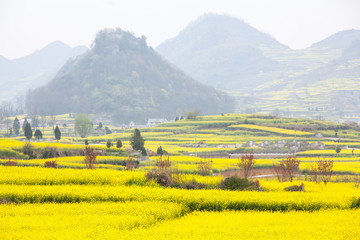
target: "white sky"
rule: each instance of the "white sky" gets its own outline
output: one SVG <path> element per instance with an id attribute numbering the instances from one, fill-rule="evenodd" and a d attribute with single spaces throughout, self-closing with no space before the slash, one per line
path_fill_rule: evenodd
<path id="1" fill-rule="evenodd" d="M 280 42 L 295 49 L 304 48 L 339 31 L 349 29 L 360 29 L 360 0 L 354 0 L 218 0 L 90 0 L 0 0 L 0 54 L 10 59 L 17 58 L 31 53 L 58 39 L 71 46 L 84 45 L 90 46 L 95 36 L 96 32 L 104 28 L 117 27 L 133 32 L 137 36 L 145 35 L 149 45 L 155 47 L 165 40 L 175 36 L 191 22 L 203 14 L 209 12 L 221 14 L 225 13 L 243 20 L 258 29 L 271 35 Z"/>

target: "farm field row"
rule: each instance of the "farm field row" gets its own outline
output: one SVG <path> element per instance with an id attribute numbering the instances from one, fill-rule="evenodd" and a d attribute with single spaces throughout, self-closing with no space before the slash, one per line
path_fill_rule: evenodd
<path id="1" fill-rule="evenodd" d="M 65 185 L 25 185 L 1 184 L 0 193 L 0 199 L 6 199 L 11 202 L 22 203 L 45 203 L 49 202 L 66 203 L 105 201 L 117 202 L 132 201 L 157 201 L 183 204 L 192 210 L 220 211 L 225 210 L 261 210 L 278 211 L 301 210 L 312 211 L 322 209 L 349 209 L 360 205 L 360 192 L 358 187 L 353 183 L 328 183 L 327 185 L 310 182 L 305 182 L 305 192 L 290 192 L 284 191 L 284 188 L 291 186 L 295 184 L 299 185 L 301 182 L 289 182 L 281 183 L 263 180 L 259 182 L 265 192 L 249 191 L 227 191 L 216 189 L 193 190 L 169 188 L 162 188 L 154 186 L 139 186 L 135 185 L 127 186 L 96 185 L 92 184 L 82 185 L 75 185 L 70 183 Z"/>
<path id="2" fill-rule="evenodd" d="M 355 183 L 337 183 L 319 184 L 312 182 L 305 182 L 305 192 L 288 192 L 283 189 L 301 182 L 280 182 L 273 180 L 259 180 L 264 192 L 251 191 L 195 190 L 164 188 L 154 183 L 145 183 L 144 173 L 100 169 L 92 170 L 70 169 L 50 169 L 34 167 L 0 167 L 0 200 L 0 229 L 3 239 L 71 239 L 75 238 L 86 239 L 127 239 L 205 239 L 213 238 L 250 239 L 254 237 L 262 239 L 285 238 L 336 239 L 355 239 L 358 235 L 360 196 L 359 186 Z M 203 177 L 202 182 L 209 184 L 217 178 L 211 177 Z M 201 182 L 199 175 L 196 180 Z M 316 233 L 316 238 L 310 236 Z M 217 179 L 216 184 L 222 180 Z"/>
<path id="3" fill-rule="evenodd" d="M 172 164 L 172 167 L 183 173 L 199 174 L 198 165 L 200 161 L 211 162 L 212 169 L 213 173 L 218 173 L 230 170 L 238 169 L 239 158 L 203 158 L 192 156 L 170 156 L 169 158 Z M 296 159 L 300 160 L 300 170 L 309 170 L 311 165 L 312 164 L 320 160 L 334 160 L 334 173 L 360 174 L 360 156 L 351 156 L 345 151 L 338 156 L 334 157 L 327 155 L 328 151 L 325 150 L 320 153 L 326 153 L 321 157 L 314 157 L 310 154 L 308 158 L 304 153 L 303 157 L 299 157 Z M 59 168 L 66 168 L 81 169 L 85 168 L 84 157 L 82 156 L 74 156 L 72 157 L 61 157 L 46 159 L 15 160 L 18 166 L 36 166 L 43 167 L 47 161 L 52 161 L 56 160 L 57 166 Z M 96 168 L 106 169 L 125 170 L 125 163 L 129 157 L 109 156 L 98 156 Z M 277 159 L 257 159 L 254 168 L 272 168 L 274 163 L 276 164 L 282 161 L 282 157 Z M 137 172 L 143 172 L 148 170 L 155 166 L 155 163 L 158 157 L 150 157 L 148 160 L 140 162 L 140 167 L 133 170 Z M 10 160 L 6 159 L 0 159 L 0 164 L 4 165 Z M 355 155 L 359 155 L 357 151 Z"/>
<path id="4" fill-rule="evenodd" d="M 180 204 L 151 201 L 153 202 L 95 203 L 57 204 L 52 203 L 47 204 L 0 205 L 0 229 L 3 239 L 110 239 L 159 239 L 301 239 L 357 239 L 360 234 L 360 226 L 359 210 L 322 210 L 314 212 L 301 212 L 291 211 L 287 212 L 247 211 L 197 212 L 189 213 L 181 217 L 186 210 Z"/>

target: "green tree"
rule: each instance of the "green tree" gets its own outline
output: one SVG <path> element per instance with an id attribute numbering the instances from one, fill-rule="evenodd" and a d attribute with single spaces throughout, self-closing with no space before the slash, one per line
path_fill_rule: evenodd
<path id="1" fill-rule="evenodd" d="M 160 145 L 157 149 L 157 155 L 162 156 L 163 154 L 163 150 L 161 146 Z"/>
<path id="2" fill-rule="evenodd" d="M 18 135 L 20 130 L 20 123 L 17 117 L 14 119 L 13 125 L 13 129 L 16 135 Z"/>
<path id="3" fill-rule="evenodd" d="M 22 127 L 23 132 L 25 132 L 26 123 L 28 123 L 27 118 L 25 117 Z"/>
<path id="4" fill-rule="evenodd" d="M 112 132 L 106 125 L 105 130 L 106 134 L 112 134 Z"/>
<path id="5" fill-rule="evenodd" d="M 341 150 L 340 146 L 337 146 L 336 149 L 335 149 L 337 154 L 338 154 L 342 151 Z"/>
<path id="6" fill-rule="evenodd" d="M 141 153 L 143 156 L 147 156 L 147 152 L 145 148 L 143 148 L 141 149 Z"/>
<path id="7" fill-rule="evenodd" d="M 56 140 L 60 140 L 61 138 L 61 132 L 58 126 L 57 125 L 54 131 L 55 136 Z"/>
<path id="8" fill-rule="evenodd" d="M 138 130 L 140 129 L 135 128 L 133 133 L 130 139 L 130 144 L 134 150 L 142 150 L 144 147 L 144 143 L 145 141 L 141 135 L 140 131 Z"/>
<path id="9" fill-rule="evenodd" d="M 79 114 L 75 119 L 75 132 L 79 134 L 81 138 L 84 138 L 91 134 L 93 127 L 93 125 L 89 118 L 84 114 Z"/>
<path id="10" fill-rule="evenodd" d="M 112 144 L 111 140 L 107 140 L 106 144 L 107 148 L 110 148 Z"/>
<path id="11" fill-rule="evenodd" d="M 117 139 L 116 146 L 117 148 L 121 148 L 122 146 L 122 141 L 119 139 Z"/>
<path id="12" fill-rule="evenodd" d="M 28 123 L 27 121 L 24 129 L 24 134 L 29 141 L 32 137 L 33 135 L 33 134 L 29 121 Z"/>
<path id="13" fill-rule="evenodd" d="M 34 137 L 39 140 L 40 139 L 44 138 L 43 137 L 41 130 L 37 129 L 34 134 Z"/>
<path id="14" fill-rule="evenodd" d="M 195 119 L 199 116 L 200 116 L 201 113 L 200 110 L 194 110 L 196 111 L 192 111 L 188 112 L 186 118 L 189 119 Z"/>

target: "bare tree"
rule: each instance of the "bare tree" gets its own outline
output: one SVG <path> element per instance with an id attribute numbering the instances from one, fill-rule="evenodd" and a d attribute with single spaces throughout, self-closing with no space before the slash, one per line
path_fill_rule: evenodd
<path id="1" fill-rule="evenodd" d="M 45 134 L 44 129 L 46 125 L 47 121 L 47 118 L 45 113 L 43 112 L 41 112 L 39 121 L 42 128 L 42 133 Z"/>
<path id="2" fill-rule="evenodd" d="M 3 120 L 4 118 L 6 122 L 6 126 L 7 134 L 9 134 L 9 118 L 13 113 L 13 107 L 11 103 L 12 102 L 7 101 L 3 101 L 0 107 L 0 114 L 2 117 Z"/>
<path id="3" fill-rule="evenodd" d="M 56 116 L 52 113 L 51 112 L 50 117 L 48 121 L 50 126 L 51 125 L 53 128 L 54 129 L 55 129 L 56 121 Z"/>
<path id="4" fill-rule="evenodd" d="M 287 158 L 287 159 L 282 160 L 279 165 L 277 165 L 273 164 L 274 172 L 275 170 L 277 176 L 279 180 L 287 178 L 288 179 L 292 182 L 295 176 L 295 174 L 298 170 L 299 171 L 300 160 L 297 160 L 295 155 L 289 155 Z"/>
<path id="5" fill-rule="evenodd" d="M 313 177 L 313 180 L 317 182 L 318 182 L 318 179 L 323 182 L 324 182 L 325 186 L 331 179 L 331 177 L 333 173 L 333 160 L 325 160 L 325 158 L 322 160 L 320 160 L 314 164 L 310 166 L 310 173 Z"/>
<path id="6" fill-rule="evenodd" d="M 238 163 L 238 167 L 243 170 L 244 170 L 244 178 L 248 179 L 246 178 L 250 175 L 253 165 L 254 167 L 255 162 L 253 153 L 246 153 L 242 155 L 241 158 Z"/>
<path id="7" fill-rule="evenodd" d="M 16 100 L 16 113 L 18 114 L 22 114 L 24 111 L 24 96 L 22 95 L 17 95 Z"/>

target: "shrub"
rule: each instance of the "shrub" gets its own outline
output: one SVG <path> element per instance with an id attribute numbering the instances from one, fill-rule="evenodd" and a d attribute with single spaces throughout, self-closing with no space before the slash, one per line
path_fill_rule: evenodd
<path id="1" fill-rule="evenodd" d="M 139 162 L 134 159 L 133 157 L 129 157 L 125 162 L 125 170 L 129 170 L 131 171 L 138 166 Z"/>
<path id="2" fill-rule="evenodd" d="M 285 188 L 284 190 L 286 191 L 297 192 L 305 192 L 304 185 L 302 182 L 299 186 L 297 185 L 290 186 Z"/>
<path id="3" fill-rule="evenodd" d="M 110 148 L 112 144 L 111 141 L 112 140 L 107 140 L 106 144 L 107 148 Z"/>
<path id="4" fill-rule="evenodd" d="M 31 143 L 27 142 L 22 146 L 21 152 L 22 150 L 22 153 L 29 156 L 29 158 L 35 158 L 34 149 L 33 145 Z"/>
<path id="5" fill-rule="evenodd" d="M 170 158 L 169 156 L 165 157 L 160 156 L 157 160 L 156 163 L 156 167 L 160 168 L 161 169 L 170 169 L 171 167 L 171 163 Z"/>
<path id="6" fill-rule="evenodd" d="M 184 182 L 181 186 L 180 184 L 180 188 L 184 188 L 189 190 L 190 189 L 203 189 L 207 187 L 207 185 L 203 183 L 200 183 L 195 180 L 193 180 L 189 182 Z"/>
<path id="7" fill-rule="evenodd" d="M 250 181 L 246 178 L 240 178 L 236 176 L 232 176 L 232 177 L 227 178 L 221 182 L 220 187 L 221 189 L 228 190 L 241 190 L 239 191 L 246 190 L 256 190 L 258 191 L 260 186 L 259 183 L 259 181 Z"/>
<path id="8" fill-rule="evenodd" d="M 200 161 L 197 165 L 197 167 L 199 171 L 200 175 L 204 176 L 208 176 L 211 175 L 212 171 L 212 161 L 204 161 L 200 160 Z"/>
<path id="9" fill-rule="evenodd" d="M 15 151 L 11 149 L 4 148 L 0 148 L 0 158 L 7 158 L 12 157 L 10 158 L 17 157 L 18 157 L 19 154 Z"/>
<path id="10" fill-rule="evenodd" d="M 122 146 L 122 141 L 119 139 L 117 139 L 116 146 L 116 148 L 121 148 Z"/>
<path id="11" fill-rule="evenodd" d="M 17 166 L 17 161 L 13 161 L 9 160 L 6 162 L 6 166 Z"/>
<path id="12" fill-rule="evenodd" d="M 46 161 L 45 163 L 45 167 L 48 168 L 57 168 L 57 164 L 56 160 L 52 161 Z"/>
<path id="13" fill-rule="evenodd" d="M 57 148 L 55 147 L 50 147 L 48 146 L 44 148 L 41 153 L 41 157 L 44 158 L 52 158 L 59 157 L 60 155 L 60 154 Z"/>
<path id="14" fill-rule="evenodd" d="M 153 169 L 146 173 L 145 177 L 149 180 L 152 180 L 156 182 L 160 185 L 163 186 L 167 186 L 165 187 L 172 185 L 172 175 L 170 169 L 162 168 L 153 168 Z"/>

